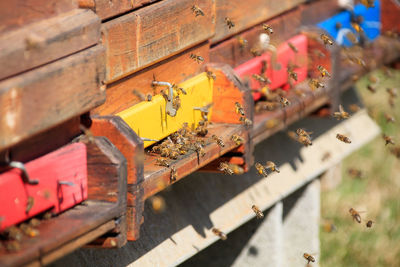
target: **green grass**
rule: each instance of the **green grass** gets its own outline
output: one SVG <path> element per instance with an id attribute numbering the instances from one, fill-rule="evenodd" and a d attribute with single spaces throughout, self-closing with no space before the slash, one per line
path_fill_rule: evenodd
<path id="1" fill-rule="evenodd" d="M 321 266 L 368 266 L 400 266 L 400 160 L 394 157 L 389 151 L 389 145 L 386 147 L 381 136 L 379 136 L 343 161 L 343 181 L 337 188 L 331 191 L 322 193 L 322 218 L 333 222 L 339 231 L 327 233 L 321 226 L 321 257 L 320 262 Z M 372 73 L 380 79 L 377 86 L 379 92 L 372 94 L 365 87 L 369 83 L 368 76 L 362 78 L 356 85 L 357 90 L 360 94 L 371 116 L 381 128 L 381 132 L 394 137 L 395 143 L 400 145 L 400 102 L 397 98 L 394 109 L 388 103 L 388 95 L 386 88 L 391 87 L 400 88 L 400 71 L 393 71 L 393 77 L 388 78 L 379 70 Z M 352 219 L 348 211 L 351 206 L 359 211 L 366 211 L 361 214 L 363 221 L 360 225 Z M 350 177 L 346 171 L 351 167 L 362 170 L 364 174 L 363 180 Z M 388 124 L 383 116 L 384 112 L 391 114 L 397 121 L 393 124 Z M 372 219 L 375 223 L 371 229 L 366 228 L 365 224 L 368 219 Z"/>

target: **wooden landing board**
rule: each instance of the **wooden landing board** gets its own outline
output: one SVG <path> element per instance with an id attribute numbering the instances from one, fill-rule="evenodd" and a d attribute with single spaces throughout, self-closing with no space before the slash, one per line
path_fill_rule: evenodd
<path id="1" fill-rule="evenodd" d="M 105 92 L 101 88 L 101 82 L 104 77 L 104 68 L 103 54 L 104 50 L 101 46 L 97 46 L 65 58 L 15 77 L 0 82 L 0 124 L 0 150 L 5 149 L 22 141 L 33 135 L 37 134 L 57 125 L 74 117 L 78 116 L 103 103 L 105 99 Z"/>
<path id="2" fill-rule="evenodd" d="M 106 82 L 109 83 L 132 73 L 180 52 L 190 47 L 205 41 L 211 37 L 214 33 L 214 26 L 213 19 L 214 15 L 212 2 L 208 0 L 201 0 L 197 1 L 197 5 L 202 9 L 205 15 L 196 17 L 192 10 L 193 1 L 189 0 L 164 0 L 109 21 L 103 24 L 102 35 L 103 44 L 106 48 Z"/>
<path id="3" fill-rule="evenodd" d="M 36 23 L 30 24 L 13 31 L 0 35 L 0 80 L 44 64 L 76 52 L 88 47 L 94 45 L 100 41 L 100 20 L 92 11 L 76 9 Z"/>

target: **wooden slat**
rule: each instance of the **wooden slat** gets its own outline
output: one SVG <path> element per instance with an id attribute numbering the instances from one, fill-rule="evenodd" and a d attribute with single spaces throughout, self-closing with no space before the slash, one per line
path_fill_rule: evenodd
<path id="1" fill-rule="evenodd" d="M 279 14 L 289 10 L 295 7 L 299 4 L 306 1 L 302 0 L 283 0 L 279 1 L 271 0 L 253 0 L 249 1 L 233 0 L 216 0 L 216 33 L 212 40 L 213 43 L 218 42 L 230 36 L 253 26 L 269 19 Z M 235 25 L 233 28 L 229 29 L 225 20 L 225 18 L 230 18 Z"/>
<path id="2" fill-rule="evenodd" d="M 99 41 L 100 35 L 100 20 L 92 11 L 76 9 L 45 20 L 22 27 L 17 30 L 9 32 L 0 36 L 0 79 L 28 70 L 43 64 L 65 56 L 93 45 Z"/>
<path id="3" fill-rule="evenodd" d="M 103 42 L 107 50 L 107 72 L 106 77 L 107 83 L 125 76 L 133 72 L 171 56 L 189 47 L 193 46 L 206 40 L 214 34 L 213 11 L 213 6 L 211 0 L 201 0 L 197 1 L 197 5 L 202 9 L 205 15 L 196 17 L 191 9 L 193 5 L 193 1 L 187 0 L 165 0 L 140 9 L 134 12 L 129 13 L 116 19 L 106 22 L 103 26 Z"/>
<path id="4" fill-rule="evenodd" d="M 133 92 L 135 90 L 142 92 L 144 94 L 153 94 L 154 91 L 151 85 L 154 77 L 159 81 L 163 81 L 178 84 L 202 72 L 203 65 L 208 62 L 209 48 L 209 44 L 207 42 L 185 51 L 179 54 L 153 65 L 107 86 L 106 94 L 107 94 L 106 103 L 92 110 L 92 114 L 101 115 L 106 115 L 115 114 L 130 107 L 135 104 L 141 101 Z M 189 57 L 191 53 L 202 56 L 205 59 L 203 64 L 199 64 Z"/>
<path id="5" fill-rule="evenodd" d="M 14 0 L 12 1 L 0 1 L 0 33 L 20 27 L 39 20 L 46 19 L 50 17 L 55 16 L 64 12 L 69 11 L 77 7 L 77 4 L 75 0 Z"/>
<path id="6" fill-rule="evenodd" d="M 28 72 L 13 78 L 7 79 L 0 83 L 0 150 L 5 149 L 22 141 L 33 135 L 40 133 L 75 116 L 77 116 L 103 103 L 105 99 L 105 92 L 101 88 L 101 82 L 104 76 L 104 59 L 103 54 L 104 50 L 100 45 L 90 49 L 68 57 L 37 69 Z"/>

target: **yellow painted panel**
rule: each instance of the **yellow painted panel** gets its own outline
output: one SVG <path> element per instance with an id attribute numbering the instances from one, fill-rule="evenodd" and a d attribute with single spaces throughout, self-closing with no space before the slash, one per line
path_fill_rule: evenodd
<path id="1" fill-rule="evenodd" d="M 157 95 L 153 97 L 152 101 L 139 103 L 117 114 L 141 137 L 146 138 L 160 140 L 166 137 L 181 128 L 184 122 L 188 122 L 189 126 L 194 125 L 196 126 L 201 119 L 201 111 L 192 109 L 195 107 L 203 107 L 211 103 L 213 98 L 213 80 L 208 78 L 205 72 L 198 75 L 178 85 L 183 88 L 188 93 L 185 95 L 180 92 L 181 106 L 177 111 L 176 116 L 172 117 L 166 114 L 166 101 L 162 95 Z M 155 142 L 150 141 L 144 141 L 144 147 L 148 147 Z M 209 117 L 213 109 L 210 108 Z M 174 96 L 178 93 L 174 90 Z M 166 86 L 164 91 L 168 92 Z"/>

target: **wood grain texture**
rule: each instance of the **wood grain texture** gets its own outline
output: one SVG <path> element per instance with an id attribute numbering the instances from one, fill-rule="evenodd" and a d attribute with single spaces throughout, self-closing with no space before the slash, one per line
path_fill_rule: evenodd
<path id="1" fill-rule="evenodd" d="M 101 88 L 101 82 L 104 77 L 104 49 L 100 46 L 95 47 L 62 59 L 50 64 L 15 77 L 0 82 L 0 150 L 5 149 L 22 141 L 33 135 L 38 134 L 54 126 L 86 112 L 95 107 L 103 103 L 105 99 L 105 92 Z"/>
<path id="2" fill-rule="evenodd" d="M 206 42 L 167 59 L 135 73 L 116 82 L 107 85 L 106 96 L 107 94 L 106 102 L 92 111 L 92 114 L 99 115 L 106 115 L 115 114 L 132 106 L 142 101 L 134 93 L 134 89 L 145 94 L 151 93 L 149 94 L 159 93 L 160 88 L 159 87 L 155 93 L 151 84 L 155 77 L 157 81 L 163 81 L 178 84 L 202 72 L 202 65 L 206 63 L 208 62 L 209 48 L 209 43 Z M 202 56 L 205 59 L 203 64 L 199 64 L 189 57 L 191 53 Z"/>
<path id="3" fill-rule="evenodd" d="M 14 31 L 9 32 L 0 36 L 0 79 L 25 71 L 76 52 L 93 45 L 100 41 L 100 20 L 92 11 L 75 9 L 69 12 L 22 27 Z"/>
<path id="4" fill-rule="evenodd" d="M 380 1 L 381 9 L 381 18 L 382 26 L 381 30 L 382 32 L 389 31 L 394 31 L 398 33 L 400 33 L 400 25 L 399 20 L 400 8 L 400 4 L 398 3 L 393 3 L 397 1 L 387 0 L 382 0 Z"/>
<path id="5" fill-rule="evenodd" d="M 205 15 L 196 17 L 191 9 L 193 5 L 193 1 L 187 0 L 164 0 L 104 23 L 102 31 L 103 37 L 103 43 L 106 48 L 107 60 L 106 58 L 107 70 L 106 79 L 107 83 L 114 81 L 138 70 L 162 60 L 188 48 L 209 39 L 214 33 L 214 19 L 213 6 L 211 0 L 201 0 L 197 1 L 197 5 L 202 9 Z"/>
<path id="6" fill-rule="evenodd" d="M 0 33 L 20 27 L 28 24 L 55 16 L 64 12 L 70 11 L 78 6 L 76 0 L 15 0 L 11 1 L 0 1 Z"/>
<path id="7" fill-rule="evenodd" d="M 216 30 L 215 35 L 212 39 L 212 43 L 218 42 L 246 29 L 247 29 L 295 7 L 299 4 L 306 1 L 304 0 L 283 0 L 279 1 L 271 0 L 253 0 L 249 1 L 233 0 L 216 0 Z M 227 16 L 235 25 L 233 28 L 229 29 L 225 20 Z"/>

